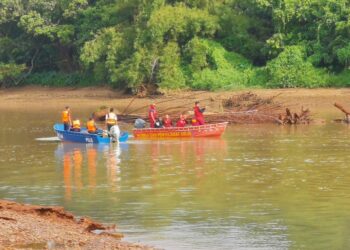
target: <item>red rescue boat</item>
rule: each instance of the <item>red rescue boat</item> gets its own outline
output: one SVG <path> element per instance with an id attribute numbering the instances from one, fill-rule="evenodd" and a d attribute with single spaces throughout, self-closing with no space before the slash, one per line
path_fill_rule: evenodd
<path id="1" fill-rule="evenodd" d="M 228 122 L 221 122 L 223 123 L 208 124 L 197 126 L 177 127 L 157 128 L 153 128 L 133 129 L 133 134 L 136 139 L 151 139 L 174 138 L 178 138 L 201 137 L 210 137 L 221 136 L 224 132 L 227 126 Z"/>

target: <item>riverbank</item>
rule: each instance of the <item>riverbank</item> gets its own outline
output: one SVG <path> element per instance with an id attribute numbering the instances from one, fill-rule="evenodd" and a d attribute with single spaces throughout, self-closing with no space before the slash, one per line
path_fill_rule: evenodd
<path id="1" fill-rule="evenodd" d="M 119 239 L 124 236 L 116 231 L 115 225 L 104 225 L 87 218 L 78 218 L 66 211 L 61 207 L 50 207 L 21 204 L 4 200 L 0 200 L 0 249 L 97 249 L 101 250 L 106 249 L 120 249 L 137 250 L 154 249 L 146 246 L 124 242 Z M 94 233 L 99 231 L 99 234 Z"/>
<path id="2" fill-rule="evenodd" d="M 276 96 L 274 100 L 282 103 L 286 106 L 298 110 L 303 106 L 310 109 L 314 115 L 322 117 L 326 114 L 330 114 L 342 116 L 341 112 L 333 107 L 334 102 L 338 102 L 350 107 L 350 89 L 340 88 L 342 89 L 260 89 L 217 92 L 208 92 L 202 91 L 198 92 L 176 91 L 150 98 L 135 98 L 130 95 L 126 95 L 119 91 L 116 91 L 109 88 L 58 88 L 30 86 L 0 90 L 0 109 L 21 111 L 32 110 L 51 110 L 55 109 L 60 110 L 66 105 L 71 106 L 72 110 L 79 110 L 80 107 L 88 108 L 93 111 L 102 106 L 111 106 L 117 108 L 120 112 L 124 111 L 132 100 L 132 105 L 128 108 L 128 112 L 140 108 L 145 107 L 152 102 L 162 102 L 157 106 L 160 110 L 169 107 L 183 104 L 183 96 L 190 96 L 189 100 L 194 100 L 211 98 L 213 100 L 230 96 L 245 92 L 250 91 L 262 97 L 267 97 Z"/>

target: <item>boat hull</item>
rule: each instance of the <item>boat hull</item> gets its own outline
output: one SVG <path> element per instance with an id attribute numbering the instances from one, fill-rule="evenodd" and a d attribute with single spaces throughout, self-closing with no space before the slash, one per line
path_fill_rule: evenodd
<path id="1" fill-rule="evenodd" d="M 221 136 L 224 132 L 227 126 L 228 122 L 222 122 L 224 123 L 209 124 L 197 126 L 180 127 L 158 128 L 153 128 L 133 129 L 133 134 L 135 139 L 151 139 L 174 138 L 180 138 L 203 137 L 216 137 Z"/>
<path id="2" fill-rule="evenodd" d="M 58 137 L 61 141 L 73 142 L 78 143 L 95 143 L 93 144 L 102 143 L 109 143 L 112 141 L 110 137 L 102 137 L 101 135 L 95 134 L 89 134 L 86 129 L 87 128 L 82 128 L 81 132 L 68 131 L 64 130 L 64 128 L 63 124 L 54 124 L 54 129 Z M 128 133 L 124 132 L 123 132 L 119 139 L 120 142 L 125 142 L 128 138 Z"/>

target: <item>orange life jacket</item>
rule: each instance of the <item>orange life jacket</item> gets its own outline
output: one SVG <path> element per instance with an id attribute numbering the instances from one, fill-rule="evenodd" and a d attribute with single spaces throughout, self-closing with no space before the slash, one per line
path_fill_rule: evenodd
<path id="1" fill-rule="evenodd" d="M 80 129 L 81 128 L 80 121 L 81 120 L 73 120 L 73 121 L 72 125 L 73 129 Z"/>
<path id="2" fill-rule="evenodd" d="M 106 123 L 110 125 L 116 125 L 117 123 L 116 119 L 112 118 L 110 118 L 109 112 L 107 115 Z"/>
<path id="3" fill-rule="evenodd" d="M 96 132 L 96 128 L 94 120 L 89 120 L 87 123 L 87 128 L 88 132 Z"/>
<path id="4" fill-rule="evenodd" d="M 62 113 L 62 122 L 65 123 L 69 123 L 70 117 L 69 111 L 68 110 L 64 110 Z"/>

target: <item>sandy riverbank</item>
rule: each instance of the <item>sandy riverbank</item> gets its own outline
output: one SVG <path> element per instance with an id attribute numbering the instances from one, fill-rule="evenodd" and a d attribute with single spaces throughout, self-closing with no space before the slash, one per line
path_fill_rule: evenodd
<path id="1" fill-rule="evenodd" d="M 61 110 L 63 106 L 70 105 L 73 110 L 76 110 L 83 106 L 92 110 L 96 110 L 99 106 L 113 106 L 122 112 L 134 97 L 108 88 L 82 88 L 78 89 L 68 88 L 52 88 L 44 87 L 28 86 L 26 87 L 0 90 L 0 109 L 15 110 L 50 110 L 54 109 Z M 322 116 L 325 114 L 334 114 L 335 118 L 342 115 L 338 110 L 333 107 L 333 102 L 338 102 L 346 106 L 350 107 L 350 89 L 274 89 L 272 90 L 260 89 L 250 91 L 264 97 L 268 97 L 278 95 L 275 100 L 293 109 L 299 110 L 301 106 L 309 108 L 312 112 L 318 116 Z M 212 92 L 171 92 L 167 94 L 153 98 L 136 98 L 132 103 L 130 110 L 145 106 L 153 101 L 162 103 L 158 105 L 158 109 L 166 108 L 170 106 L 176 106 L 176 104 L 183 104 L 183 99 L 177 101 L 177 97 L 191 96 L 188 101 L 209 98 L 210 96 L 213 100 L 248 91 L 250 90 L 242 90 L 240 91 Z"/>
<path id="2" fill-rule="evenodd" d="M 42 206 L 26 205 L 8 201 L 0 200 L 0 249 L 94 249 L 105 250 L 114 249 L 121 249 L 136 250 L 153 249 L 153 248 L 121 241 L 122 234 L 117 233 L 114 225 L 107 226 L 93 221 L 87 218 L 78 218 L 60 207 L 46 207 Z M 101 234 L 94 233 L 94 230 L 100 230 Z"/>

